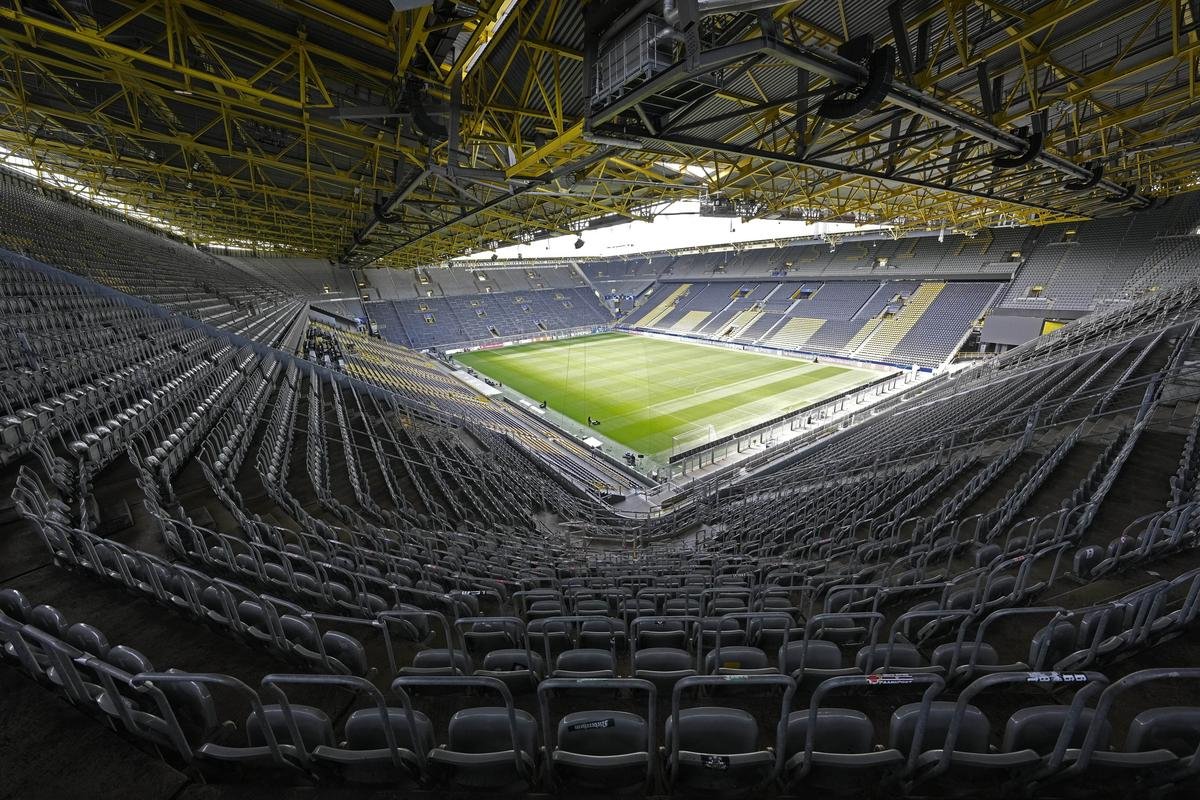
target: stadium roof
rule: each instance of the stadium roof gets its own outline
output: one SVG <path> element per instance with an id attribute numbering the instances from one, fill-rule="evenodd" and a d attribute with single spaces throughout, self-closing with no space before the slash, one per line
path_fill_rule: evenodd
<path id="1" fill-rule="evenodd" d="M 200 243 L 240 243 L 363 264 L 407 267 L 649 215 L 668 200 L 701 200 L 712 214 L 967 229 L 1003 222 L 1032 224 L 1111 213 L 1196 185 L 1200 138 L 1197 133 L 1198 2 L 1063 0 L 814 0 L 787 3 L 740 0 L 517 1 L 333 0 L 12 0 L 0 5 L 0 157 L 177 230 Z"/>

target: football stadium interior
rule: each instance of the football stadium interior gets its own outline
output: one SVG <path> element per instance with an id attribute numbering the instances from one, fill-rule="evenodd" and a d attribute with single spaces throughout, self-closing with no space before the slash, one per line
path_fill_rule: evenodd
<path id="1" fill-rule="evenodd" d="M 776 798 L 1196 798 L 1200 784 L 1200 0 L 0 0 L 0 798 Z"/>

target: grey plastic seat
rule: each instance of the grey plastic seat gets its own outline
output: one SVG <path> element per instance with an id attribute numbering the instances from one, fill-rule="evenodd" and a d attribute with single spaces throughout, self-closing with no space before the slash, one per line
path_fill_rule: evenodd
<path id="1" fill-rule="evenodd" d="M 678 760 L 668 758 L 667 771 L 670 784 L 674 789 L 693 792 L 712 792 L 749 791 L 772 775 L 776 758 L 768 748 L 759 747 L 758 721 L 746 710 L 717 707 L 694 707 L 680 710 L 677 720 L 674 716 L 668 718 L 665 729 L 665 740 L 668 754 L 673 752 L 675 737 L 678 737 Z"/>
<path id="2" fill-rule="evenodd" d="M 678 648 L 656 647 L 636 650 L 633 661 L 634 677 L 647 680 L 654 684 L 660 692 L 669 692 L 680 679 L 696 675 L 695 658 L 686 651 Z"/>
<path id="3" fill-rule="evenodd" d="M 514 710 L 516 740 L 514 745 L 508 708 L 503 707 L 478 707 L 459 711 L 450 719 L 447 744 L 429 752 L 430 766 L 443 781 L 456 788 L 504 793 L 517 792 L 527 790 L 536 772 L 537 760 L 537 726 L 533 717 L 524 711 Z"/>
<path id="4" fill-rule="evenodd" d="M 219 717 L 215 701 L 207 686 L 199 682 L 167 682 L 158 686 L 169 703 L 173 714 L 183 734 L 190 744 L 194 748 L 214 739 L 219 731 L 233 723 L 222 723 Z M 167 675 L 181 675 L 186 674 L 179 670 L 169 668 Z"/>
<path id="5" fill-rule="evenodd" d="M 279 621 L 283 634 L 291 645 L 294 653 L 313 666 L 326 669 L 336 674 L 365 676 L 369 668 L 365 649 L 359 639 L 339 631 L 329 631 L 319 632 L 312 623 L 289 614 L 279 616 Z M 317 640 L 318 634 L 320 638 L 319 645 Z"/>
<path id="6" fill-rule="evenodd" d="M 637 634 L 637 648 L 667 648 L 680 649 L 688 647 L 688 623 L 677 620 L 668 620 L 664 621 L 658 621 L 648 625 L 639 626 Z"/>
<path id="7" fill-rule="evenodd" d="M 610 678 L 616 676 L 616 664 L 611 651 L 593 648 L 580 648 L 565 651 L 557 657 L 551 677 L 574 678 Z"/>
<path id="8" fill-rule="evenodd" d="M 466 653 L 459 650 L 452 651 L 444 648 L 434 648 L 420 651 L 413 656 L 412 664 L 399 668 L 399 674 L 412 676 L 423 675 L 470 675 L 473 670 L 470 658 Z"/>
<path id="9" fill-rule="evenodd" d="M 1105 558 L 1106 554 L 1104 549 L 1096 545 L 1088 545 L 1077 550 L 1072 559 L 1072 570 L 1076 576 L 1086 579 L 1091 577 L 1093 571 Z"/>
<path id="10" fill-rule="evenodd" d="M 989 565 L 1003 554 L 1002 548 L 996 544 L 987 544 L 979 547 L 974 553 L 974 565 L 977 567 L 984 567 Z"/>
<path id="11" fill-rule="evenodd" d="M 872 752 L 874 737 L 873 726 L 869 718 L 861 711 L 832 707 L 818 708 L 814 738 L 814 753 L 851 754 Z M 793 712 L 789 715 L 787 726 L 787 750 L 785 755 L 789 760 L 805 749 L 810 715 L 807 710 Z"/>
<path id="12" fill-rule="evenodd" d="M 608 601 L 597 599 L 585 599 L 577 602 L 573 613 L 576 615 L 599 616 L 606 616 L 611 612 Z"/>
<path id="13" fill-rule="evenodd" d="M 34 607 L 29 614 L 29 624 L 36 628 L 60 639 L 64 639 L 68 626 L 66 617 L 54 607 L 42 604 Z"/>
<path id="14" fill-rule="evenodd" d="M 648 750 L 648 731 L 646 721 L 640 716 L 629 712 L 606 710 L 591 710 L 567 714 L 559 722 L 557 729 L 557 747 L 552 754 L 550 765 L 556 784 L 563 788 L 579 787 L 589 789 L 619 790 L 645 785 L 651 766 L 651 754 Z"/>
<path id="15" fill-rule="evenodd" d="M 125 645 L 119 645 L 110 648 L 103 659 L 109 663 L 133 675 L 142 672 L 152 672 L 154 668 L 150 660 L 138 651 Z"/>
<path id="16" fill-rule="evenodd" d="M 886 663 L 888 672 L 940 672 L 941 668 L 935 665 L 926 665 L 920 653 L 915 646 L 907 643 L 894 642 L 890 644 L 879 643 L 862 647 L 856 654 L 855 665 L 860 672 L 882 672 Z"/>
<path id="17" fill-rule="evenodd" d="M 771 666 L 765 653 L 760 648 L 744 646 L 722 646 L 719 651 L 714 649 L 705 654 L 704 668 L 705 674 L 725 674 L 729 675 L 744 674 L 773 674 L 778 671 Z"/>
<path id="18" fill-rule="evenodd" d="M 265 722 L 271 729 L 280 749 L 285 755 L 294 757 L 299 763 L 305 763 L 315 747 L 322 745 L 331 746 L 335 742 L 331 720 L 325 712 L 315 707 L 292 704 L 290 708 L 294 724 L 301 740 L 295 741 L 286 721 L 282 707 L 275 705 L 264 706 Z M 247 717 L 245 730 L 250 748 L 266 747 L 267 740 L 263 732 L 264 720 L 256 713 L 252 713 Z"/>
<path id="19" fill-rule="evenodd" d="M 85 623 L 77 623 L 69 627 L 63 639 L 68 643 L 82 651 L 103 659 L 108 654 L 110 647 L 106 638 L 103 633 L 94 627 Z"/>
<path id="20" fill-rule="evenodd" d="M 272 747 L 257 714 L 253 712 L 247 718 L 244 729 L 246 738 L 242 741 L 206 742 L 195 750 L 197 757 L 207 764 L 207 770 L 215 776 L 224 776 L 225 781 L 230 778 L 230 769 L 241 771 L 262 771 L 266 774 L 283 773 L 297 777 L 308 755 L 296 747 L 278 706 L 262 708 L 268 715 L 268 727 L 277 745 Z M 301 711 L 297 718 L 304 744 L 315 746 L 333 743 L 332 727 L 324 728 L 329 721 L 319 709 L 311 709 L 313 716 Z M 293 710 L 301 708 L 293 705 Z"/>
<path id="21" fill-rule="evenodd" d="M 607 649 L 610 645 L 620 651 L 625 646 L 627 638 L 623 623 L 618 619 L 613 619 L 611 623 L 601 619 L 584 621 L 580 628 L 578 645 L 583 648 Z"/>
<path id="22" fill-rule="evenodd" d="M 1117 751 L 1097 749 L 1091 755 L 1087 768 L 1088 785 L 1108 787 L 1116 790 L 1163 782 L 1192 758 L 1200 745 L 1200 707 L 1154 707 L 1139 713 L 1130 724 L 1122 750 Z"/>
<path id="23" fill-rule="evenodd" d="M 1023 708 L 1013 713 L 1007 722 L 1001 748 L 1002 752 L 1014 752 L 1025 748 L 1042 756 L 1048 755 L 1053 751 L 1063 726 L 1069 716 L 1069 707 L 1043 705 Z M 1071 749 L 1080 748 L 1094 720 L 1093 709 L 1083 708 L 1067 745 Z M 1111 733 L 1111 727 L 1107 721 L 1103 721 L 1098 735 L 1098 749 L 1107 748 Z"/>
<path id="24" fill-rule="evenodd" d="M 677 597 L 668 599 L 664 603 L 664 613 L 669 616 L 687 615 L 692 616 L 701 614 L 701 604 L 699 600 L 694 597 Z"/>
<path id="25" fill-rule="evenodd" d="M 819 683 L 830 677 L 859 674 L 860 670 L 856 667 L 843 667 L 843 654 L 837 643 L 828 641 L 811 639 L 806 641 L 789 642 L 786 648 L 781 648 L 779 656 L 780 671 L 798 678 L 798 688 L 811 692 Z M 803 664 L 803 673 L 798 672 Z"/>
<path id="26" fill-rule="evenodd" d="M 859 759 L 881 761 L 893 767 L 899 763 L 898 753 L 890 753 L 875 758 L 873 723 L 862 711 L 827 706 L 817 710 L 811 759 L 805 768 L 805 754 L 811 713 L 807 710 L 793 712 L 788 716 L 785 756 L 785 780 L 791 788 L 805 787 L 803 791 L 821 792 L 845 785 L 842 767 Z"/>
<path id="27" fill-rule="evenodd" d="M 6 659 L 14 661 L 19 659 L 17 648 L 14 642 L 20 627 L 28 622 L 33 607 L 21 592 L 13 589 L 6 589 L 0 592 L 0 640 L 0 651 Z M 5 634 L 6 627 L 11 630 L 11 634 Z"/>
<path id="28" fill-rule="evenodd" d="M 745 645 L 747 641 L 747 635 L 745 630 L 736 619 L 722 617 L 714 619 L 710 618 L 701 621 L 701 633 L 702 647 L 706 651 L 715 647 L 717 643 L 717 633 L 720 629 L 720 642 L 722 646 L 736 646 Z"/>
<path id="29" fill-rule="evenodd" d="M 1139 713 L 1130 724 L 1124 747 L 1125 752 L 1144 752 L 1154 750 L 1167 750 L 1180 757 L 1191 756 L 1200 744 L 1200 707 L 1181 707 L 1173 706 L 1149 709 Z"/>
<path id="30" fill-rule="evenodd" d="M 848 617 L 834 617 L 821 620 L 813 625 L 810 637 L 814 637 L 841 645 L 861 641 L 870 633 L 860 620 Z"/>
<path id="31" fill-rule="evenodd" d="M 131 674 L 130 669 L 150 663 L 142 654 L 122 644 L 109 651 L 108 663 L 90 657 L 86 662 L 107 688 L 95 699 L 99 708 L 140 738 L 148 740 L 158 747 L 172 748 L 189 760 L 198 748 L 215 741 L 227 730 L 233 728 L 232 722 L 222 724 L 217 717 L 216 706 L 208 689 L 202 682 L 186 681 L 155 681 L 150 684 L 137 684 L 138 675 Z M 170 676 L 187 674 L 171 668 L 166 674 Z M 125 668 L 114 662 L 126 663 Z"/>
<path id="32" fill-rule="evenodd" d="M 7 588 L 0 591 L 0 612 L 18 624 L 24 624 L 30 621 L 30 615 L 33 607 L 23 593 L 15 589 Z"/>
<path id="33" fill-rule="evenodd" d="M 936 758 L 945 740 L 955 713 L 955 703 L 948 701 L 933 701 L 930 706 L 921 740 L 915 744 L 921 754 Z M 990 723 L 984 714 L 975 706 L 967 706 L 964 710 L 962 725 L 955 745 L 955 753 L 987 753 L 990 733 Z M 907 756 L 911 751 L 921 708 L 921 703 L 911 703 L 900 707 L 892 714 L 889 731 L 889 745 Z"/>
<path id="34" fill-rule="evenodd" d="M 502 622 L 479 622 L 471 624 L 470 628 L 462 633 L 462 638 L 469 653 L 476 658 L 484 657 L 492 651 L 510 649 L 515 647 L 519 640 L 520 630 L 508 623 Z"/>
<path id="35" fill-rule="evenodd" d="M 785 637 L 788 644 L 803 639 L 803 629 L 781 618 L 768 616 L 751 622 L 750 627 L 752 644 L 768 653 L 776 653 L 785 645 Z M 781 600 L 786 598 L 766 598 Z"/>
<path id="36" fill-rule="evenodd" d="M 798 739 L 786 749 L 794 754 L 789 758 L 789 785 L 805 794 L 830 794 L 840 796 L 888 795 L 905 794 L 902 784 L 916 758 L 912 740 L 917 730 L 928 717 L 922 711 L 931 707 L 933 700 L 945 687 L 944 680 L 936 673 L 901 675 L 856 673 L 827 678 L 814 691 L 807 714 L 808 721 L 797 727 L 807 735 L 802 745 Z M 907 694 L 912 686 L 925 686 L 921 702 L 900 706 L 892 716 L 887 745 L 864 751 L 863 744 L 869 734 L 874 740 L 872 724 L 856 713 L 839 709 L 830 715 L 824 729 L 821 724 L 822 700 L 832 693 L 851 688 L 869 690 L 873 696 L 877 688 L 881 698 L 893 694 L 898 685 Z M 853 749 L 859 752 L 839 753 L 823 750 L 816 736 L 827 731 L 832 741 L 843 749 Z M 951 717 L 955 708 L 951 704 L 948 709 Z"/>
<path id="37" fill-rule="evenodd" d="M 953 664 L 955 671 L 962 671 L 965 676 L 976 674 L 987 674 L 999 666 L 999 657 L 994 647 L 986 642 L 963 642 L 961 643 L 947 643 L 935 647 L 931 654 L 930 663 L 934 666 L 940 667 L 944 673 L 949 674 Z M 1001 667 L 1006 670 L 1017 670 L 1026 668 L 1024 664 L 1014 664 Z M 975 663 L 968 672 L 967 668 L 973 658 Z"/>
<path id="38" fill-rule="evenodd" d="M 538 654 L 522 649 L 504 649 L 489 652 L 484 658 L 481 668 L 474 674 L 497 678 L 507 685 L 512 693 L 525 693 L 534 691 L 545 673 L 544 659 Z"/>
<path id="39" fill-rule="evenodd" d="M 434 749 L 435 741 L 432 723 L 424 713 L 413 711 L 412 726 L 404 708 L 386 708 L 386 717 L 378 708 L 363 708 L 352 712 L 345 722 L 342 742 L 335 745 L 320 744 L 313 748 L 312 757 L 317 766 L 334 773 L 342 780 L 355 784 L 378 785 L 384 784 L 408 788 L 416 787 L 424 777 L 421 765 L 425 755 Z M 394 755 L 389 743 L 386 730 L 389 726 L 397 750 Z"/>
<path id="40" fill-rule="evenodd" d="M 562 605 L 560 601 L 555 599 L 543 599 L 532 601 L 527 608 L 525 616 L 530 620 L 555 616 L 559 616 L 563 614 Z"/>
<path id="41" fill-rule="evenodd" d="M 530 648 L 536 652 L 545 652 L 548 644 L 551 655 L 564 651 L 572 645 L 567 623 L 561 621 L 544 618 L 530 619 L 526 629 Z"/>

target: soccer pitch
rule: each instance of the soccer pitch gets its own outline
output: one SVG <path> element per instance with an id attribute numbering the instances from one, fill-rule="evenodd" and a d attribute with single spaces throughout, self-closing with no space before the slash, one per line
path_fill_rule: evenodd
<path id="1" fill-rule="evenodd" d="M 538 402 L 546 401 L 550 408 L 586 426 L 589 415 L 602 421 L 597 430 L 608 438 L 647 456 L 669 456 L 674 446 L 692 447 L 708 442 L 710 424 L 718 438 L 818 402 L 879 378 L 878 372 L 633 335 L 614 333 L 456 354 L 456 360 Z"/>

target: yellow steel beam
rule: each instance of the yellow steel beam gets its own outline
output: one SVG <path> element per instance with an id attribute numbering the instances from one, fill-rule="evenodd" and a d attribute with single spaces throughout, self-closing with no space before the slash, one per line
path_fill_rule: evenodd
<path id="1" fill-rule="evenodd" d="M 70 29 L 35 16 L 0 6 L 0 18 L 36 29 L 46 33 L 89 46 L 110 56 L 144 64 L 173 72 L 196 81 L 233 90 L 243 95 L 290 108 L 299 109 L 303 105 L 295 99 L 259 89 L 242 80 L 225 79 L 199 69 L 192 68 L 181 62 L 176 63 L 147 53 L 112 43 L 91 32 Z"/>

